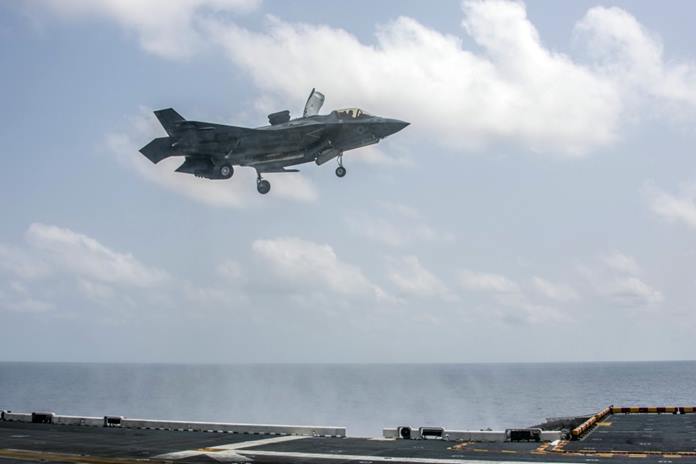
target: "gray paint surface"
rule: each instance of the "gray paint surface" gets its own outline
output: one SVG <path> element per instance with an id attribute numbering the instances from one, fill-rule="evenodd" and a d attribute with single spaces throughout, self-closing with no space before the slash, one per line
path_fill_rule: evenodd
<path id="1" fill-rule="evenodd" d="M 139 151 L 154 163 L 172 156 L 183 156 L 185 160 L 177 171 L 211 179 L 229 179 L 234 174 L 233 166 L 247 166 L 255 168 L 258 175 L 257 186 L 260 193 L 268 193 L 271 184 L 260 175 L 269 172 L 297 172 L 286 167 L 312 162 L 321 165 L 338 157 L 337 176 L 342 177 L 347 173 L 342 162 L 343 152 L 377 143 L 382 139 L 403 129 L 408 123 L 400 120 L 374 116 L 358 108 L 336 110 L 326 115 L 318 115 L 325 97 L 313 89 L 307 101 L 302 117 L 291 120 L 289 111 L 282 111 L 268 115 L 270 125 L 257 128 L 248 128 L 186 120 L 171 108 L 155 111 L 156 116 L 169 136 L 154 139 Z"/>

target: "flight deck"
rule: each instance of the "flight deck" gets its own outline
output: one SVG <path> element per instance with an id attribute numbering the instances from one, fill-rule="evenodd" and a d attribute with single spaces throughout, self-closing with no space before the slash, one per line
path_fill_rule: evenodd
<path id="1" fill-rule="evenodd" d="M 63 416 L 45 412 L 23 413 L 3 412 L 0 422 L 0 462 L 148 463 L 170 462 L 175 463 L 234 462 L 335 464 L 340 463 L 379 463 L 458 464 L 480 462 L 634 463 L 685 464 L 696 463 L 696 408 L 609 407 L 591 416 L 551 419 L 542 424 L 523 429 L 491 430 L 449 430 L 439 427 L 417 427 L 403 426 L 384 429 L 383 436 L 372 438 L 348 437 L 344 427 L 294 426 L 147 420 L 109 416 L 101 417 Z"/>

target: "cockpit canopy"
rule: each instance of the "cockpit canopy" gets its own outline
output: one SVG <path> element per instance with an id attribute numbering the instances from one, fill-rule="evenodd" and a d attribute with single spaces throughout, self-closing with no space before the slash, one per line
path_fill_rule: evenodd
<path id="1" fill-rule="evenodd" d="M 358 108 L 347 108 L 345 109 L 340 109 L 335 111 L 339 118 L 354 119 L 358 119 L 371 117 L 372 115 Z"/>

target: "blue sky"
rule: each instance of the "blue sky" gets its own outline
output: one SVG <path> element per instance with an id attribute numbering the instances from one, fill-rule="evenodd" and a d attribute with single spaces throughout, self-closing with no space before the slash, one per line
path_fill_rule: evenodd
<path id="1" fill-rule="evenodd" d="M 217 362 L 393 361 L 439 362 L 694 359 L 696 171 L 693 161 L 696 75 L 690 2 L 556 2 L 401 2 L 355 3 L 183 0 L 173 9 L 170 2 L 12 1 L 0 5 L 0 102 L 2 220 L 0 230 L 0 359 L 10 360 Z M 346 154 L 347 177 L 336 179 L 332 166 L 303 165 L 301 174 L 269 175 L 274 191 L 261 198 L 254 187 L 254 173 L 240 168 L 230 181 L 200 180 L 172 172 L 177 164 L 150 165 L 136 150 L 162 133 L 150 111 L 171 105 L 187 118 L 253 126 L 265 124 L 266 114 L 287 108 L 297 116 L 312 86 L 326 94 L 325 109 L 357 105 L 373 113 L 411 121 L 409 128 L 373 147 Z M 26 343 L 33 338 L 60 342 Z"/>

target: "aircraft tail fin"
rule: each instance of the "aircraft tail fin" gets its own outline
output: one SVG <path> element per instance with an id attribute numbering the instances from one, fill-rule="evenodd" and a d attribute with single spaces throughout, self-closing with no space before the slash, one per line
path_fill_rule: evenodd
<path id="1" fill-rule="evenodd" d="M 166 109 L 158 110 L 154 112 L 155 115 L 169 136 L 173 135 L 176 124 L 186 120 L 172 108 L 168 108 Z"/>
<path id="2" fill-rule="evenodd" d="M 144 147 L 139 151 L 153 163 L 157 163 L 162 160 L 170 156 L 173 156 L 170 137 L 154 138 L 151 142 Z"/>

